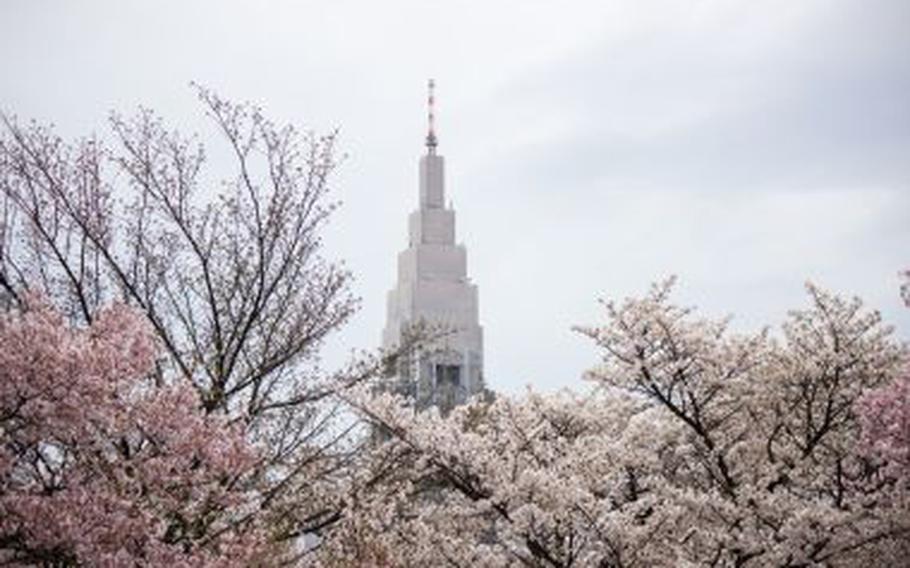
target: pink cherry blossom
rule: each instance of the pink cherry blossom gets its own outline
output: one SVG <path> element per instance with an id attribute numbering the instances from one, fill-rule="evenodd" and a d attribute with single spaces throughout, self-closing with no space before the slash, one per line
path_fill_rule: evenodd
<path id="1" fill-rule="evenodd" d="M 910 485 L 910 366 L 901 376 L 892 382 L 868 393 L 859 400 L 857 406 L 863 430 L 863 441 L 869 454 L 884 459 L 887 464 L 887 470 L 905 484 Z M 910 308 L 910 271 L 904 271 L 901 275 L 904 281 L 900 291 L 904 301 Z"/>
<path id="2" fill-rule="evenodd" d="M 188 384 L 157 385 L 148 378 L 158 352 L 155 340 L 143 317 L 118 303 L 101 311 L 88 328 L 73 328 L 44 300 L 32 297 L 25 312 L 6 314 L 0 324 L 0 560 L 25 563 L 80 564 L 107 566 L 142 565 L 210 566 L 244 565 L 261 555 L 265 538 L 259 528 L 244 526 L 244 510 L 254 505 L 244 488 L 244 479 L 257 454 L 245 440 L 240 429 L 217 416 L 203 414 L 198 396 Z"/>

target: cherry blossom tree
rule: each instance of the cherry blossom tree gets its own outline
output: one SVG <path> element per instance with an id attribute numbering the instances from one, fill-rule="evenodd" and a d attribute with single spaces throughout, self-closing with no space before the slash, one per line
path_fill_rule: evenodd
<path id="1" fill-rule="evenodd" d="M 688 509 L 689 518 L 696 520 L 682 547 L 688 557 L 700 561 L 709 558 L 740 565 L 752 559 L 766 565 L 850 564 L 867 552 L 875 559 L 896 542 L 906 543 L 908 525 L 889 487 L 881 485 L 881 474 L 858 453 L 859 427 L 853 404 L 866 392 L 890 381 L 899 370 L 903 354 L 877 312 L 864 311 L 859 299 L 844 300 L 809 284 L 810 308 L 792 311 L 783 326 L 781 342 L 765 336 L 728 337 L 725 324 L 703 320 L 690 321 L 690 310 L 678 308 L 668 301 L 671 283 L 655 287 L 645 301 L 631 301 L 619 306 L 607 304 L 608 326 L 582 330 L 608 352 L 603 366 L 590 375 L 596 382 L 643 395 L 685 428 L 689 442 L 683 475 L 667 476 L 666 482 L 684 488 L 698 488 L 703 500 Z"/>
<path id="2" fill-rule="evenodd" d="M 906 354 L 874 311 L 810 285 L 808 307 L 791 312 L 778 331 L 731 334 L 726 320 L 707 319 L 671 300 L 673 281 L 662 282 L 640 298 L 604 303 L 605 322 L 577 330 L 598 344 L 604 360 L 586 375 L 594 392 L 478 399 L 447 414 L 416 412 L 410 402 L 369 384 L 397 356 L 365 357 L 334 374 L 319 367 L 320 346 L 356 309 L 344 266 L 323 259 L 320 234 L 336 204 L 328 201 L 335 135 L 320 137 L 273 125 L 256 106 L 233 104 L 200 87 L 199 97 L 235 170 L 220 186 L 205 176 L 208 152 L 196 137 L 184 137 L 145 109 L 132 118 L 111 117 L 111 138 L 66 142 L 48 128 L 3 116 L 0 140 L 0 312 L 0 544 L 0 561 L 52 565 L 205 565 L 310 564 L 322 566 L 821 566 L 896 565 L 910 553 L 910 489 L 905 481 L 908 461 Z M 428 339 L 419 333 L 399 351 L 403 353 Z M 910 304 L 910 280 L 902 293 Z"/>
<path id="3" fill-rule="evenodd" d="M 891 481 L 886 470 L 863 450 L 856 401 L 897 377 L 904 353 L 876 312 L 864 310 L 859 299 L 846 300 L 809 285 L 809 308 L 792 311 L 779 333 L 732 334 L 724 321 L 705 319 L 671 302 L 672 280 L 656 286 L 643 298 L 605 304 L 606 323 L 578 330 L 601 346 L 605 360 L 587 376 L 598 387 L 592 395 L 530 395 L 469 404 L 444 417 L 432 412 L 419 414 L 395 397 L 361 397 L 352 401 L 382 435 L 347 491 L 351 510 L 338 530 L 347 536 L 329 543 L 322 550 L 324 565 L 647 566 L 812 566 L 897 565 L 910 548 L 907 492 Z"/>
<path id="4" fill-rule="evenodd" d="M 863 428 L 864 442 L 870 455 L 886 460 L 890 473 L 910 488 L 910 362 L 908 362 L 903 374 L 896 380 L 867 394 L 859 401 L 858 406 Z M 902 273 L 904 281 L 901 291 L 904 302 L 910 309 L 910 270 Z"/>
<path id="5" fill-rule="evenodd" d="M 858 407 L 861 417 L 865 444 L 870 455 L 884 459 L 891 474 L 906 484 L 910 484 L 910 373 L 906 373 L 890 384 L 867 394 L 859 402 Z"/>
<path id="6" fill-rule="evenodd" d="M 552 397 L 531 393 L 519 398 L 500 397 L 492 402 L 474 401 L 443 417 L 435 412 L 416 412 L 389 395 L 359 401 L 365 415 L 392 437 L 374 449 L 351 487 L 351 513 L 342 521 L 340 535 L 320 551 L 323 565 L 398 565 L 563 566 L 654 564 L 657 559 L 669 559 L 657 536 L 663 522 L 651 511 L 661 498 L 646 485 L 646 475 L 671 448 L 674 432 L 655 433 L 653 410 L 633 398 L 579 397 L 567 392 Z"/>
<path id="7" fill-rule="evenodd" d="M 259 505 L 250 483 L 258 452 L 246 441 L 242 427 L 223 416 L 205 413 L 196 392 L 184 381 L 158 385 L 151 377 L 159 343 L 143 316 L 121 304 L 95 311 L 90 326 L 74 328 L 45 301 L 32 297 L 25 302 L 25 311 L 8 313 L 0 319 L 0 563 L 37 564 L 48 566 L 86 565 L 107 566 L 240 566 L 265 560 L 268 532 L 250 519 L 249 512 Z"/>
<path id="8" fill-rule="evenodd" d="M 103 306 L 113 301 L 125 302 L 145 318 L 164 355 L 154 364 L 157 381 L 168 384 L 185 383 L 208 413 L 221 416 L 260 448 L 255 468 L 262 514 L 270 516 L 277 530 L 288 541 L 319 534 L 338 519 L 340 504 L 333 489 L 347 462 L 360 444 L 336 394 L 376 374 L 383 362 L 367 355 L 332 373 L 321 368 L 319 353 L 324 340 L 345 324 L 358 305 L 349 289 L 350 275 L 342 264 L 324 259 L 321 233 L 337 204 L 329 199 L 335 162 L 335 133 L 321 136 L 272 123 L 254 104 L 234 104 L 199 86 L 198 99 L 219 144 L 204 145 L 199 138 L 175 131 L 153 112 L 143 109 L 134 117 L 111 115 L 109 135 L 68 142 L 48 127 L 0 115 L 0 308 L 22 308 L 29 289 L 39 289 L 71 323 L 92 326 Z M 207 167 L 211 156 L 221 169 Z"/>

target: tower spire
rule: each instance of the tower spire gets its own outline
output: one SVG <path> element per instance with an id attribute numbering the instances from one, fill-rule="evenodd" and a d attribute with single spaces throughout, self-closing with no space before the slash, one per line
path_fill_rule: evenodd
<path id="1" fill-rule="evenodd" d="M 429 154 L 435 154 L 435 150 L 438 143 L 435 131 L 435 99 L 434 95 L 435 83 L 434 79 L 429 79 L 428 84 L 428 132 L 426 138 L 426 144 Z"/>

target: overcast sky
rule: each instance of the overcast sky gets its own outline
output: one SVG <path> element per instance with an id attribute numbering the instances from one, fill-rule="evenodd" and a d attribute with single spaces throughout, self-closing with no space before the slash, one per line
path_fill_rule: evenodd
<path id="1" fill-rule="evenodd" d="M 197 81 L 232 99 L 258 101 L 274 119 L 323 132 L 338 126 L 346 159 L 334 183 L 344 204 L 327 236 L 331 256 L 347 259 L 363 309 L 327 351 L 330 364 L 351 349 L 377 347 L 384 320 L 384 299 L 395 278 L 395 256 L 406 244 L 406 216 L 417 204 L 417 166 L 425 131 L 425 83 L 429 76 L 437 80 L 439 151 L 447 157 L 447 191 L 456 208 L 458 239 L 467 245 L 469 274 L 479 287 L 488 383 L 497 390 L 518 391 L 528 383 L 541 390 L 578 385 L 580 373 L 597 362 L 598 353 L 569 326 L 600 321 L 598 298 L 621 298 L 645 291 L 649 282 L 673 273 L 681 276 L 678 298 L 710 315 L 736 314 L 735 325 L 745 330 L 780 321 L 788 309 L 806 305 L 802 284 L 807 278 L 837 291 L 858 295 L 883 312 L 904 340 L 910 338 L 910 312 L 899 304 L 897 270 L 910 266 L 910 0 L 667 1 L 320 1 L 82 1 L 4 0 L 0 5 L 0 109 L 54 124 L 67 136 L 104 131 L 108 110 L 152 106 L 174 125 L 189 131 L 200 130 L 200 109 L 187 83 Z"/>

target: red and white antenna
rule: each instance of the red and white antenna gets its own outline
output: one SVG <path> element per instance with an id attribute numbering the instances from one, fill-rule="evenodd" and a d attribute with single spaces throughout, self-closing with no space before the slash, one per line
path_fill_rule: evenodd
<path id="1" fill-rule="evenodd" d="M 435 97 L 434 95 L 435 83 L 433 79 L 429 79 L 428 84 L 428 133 L 426 139 L 426 145 L 430 154 L 435 154 L 435 149 L 438 143 L 435 131 Z"/>

